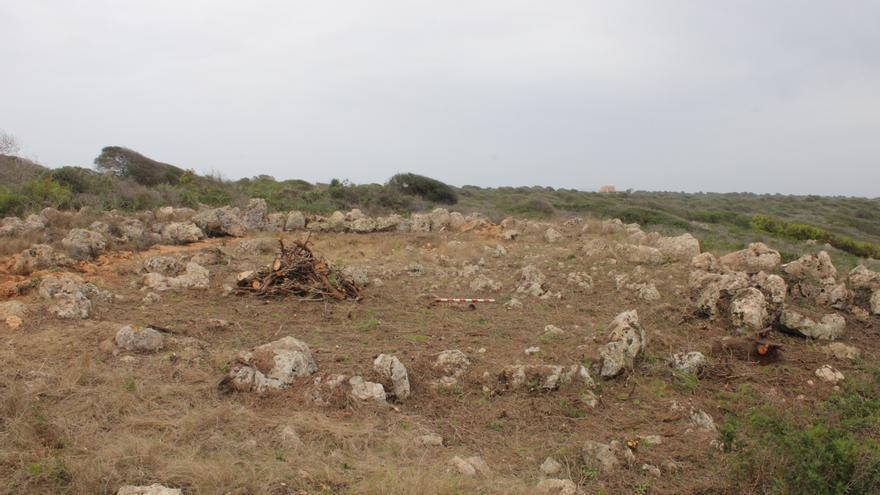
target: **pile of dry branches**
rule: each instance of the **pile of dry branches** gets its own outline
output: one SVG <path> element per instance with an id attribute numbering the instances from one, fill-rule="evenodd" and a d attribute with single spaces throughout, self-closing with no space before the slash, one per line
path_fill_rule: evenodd
<path id="1" fill-rule="evenodd" d="M 316 257 L 308 246 L 308 238 L 304 241 L 293 241 L 292 247 L 286 247 L 283 241 L 279 240 L 280 252 L 271 265 L 254 272 L 238 281 L 236 292 L 240 294 L 251 294 L 261 297 L 281 297 L 294 296 L 305 300 L 318 301 L 330 298 L 339 300 L 350 299 L 360 300 L 362 289 L 336 269 L 331 268 L 325 260 Z"/>

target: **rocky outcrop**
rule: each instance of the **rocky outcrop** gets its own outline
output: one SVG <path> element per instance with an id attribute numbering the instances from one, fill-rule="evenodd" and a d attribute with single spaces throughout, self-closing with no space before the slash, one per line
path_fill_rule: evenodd
<path id="1" fill-rule="evenodd" d="M 158 291 L 162 291 L 176 289 L 205 289 L 209 287 L 210 281 L 210 273 L 207 269 L 195 262 L 186 263 L 184 272 L 180 275 L 173 277 L 169 277 L 162 274 L 153 272 L 145 274 L 142 279 L 142 284 L 144 288 Z"/>
<path id="2" fill-rule="evenodd" d="M 197 242 L 206 236 L 198 226 L 191 222 L 173 222 L 167 224 L 162 228 L 161 237 L 163 242 L 169 244 L 185 244 Z"/>
<path id="3" fill-rule="evenodd" d="M 36 244 L 16 255 L 13 263 L 12 270 L 14 274 L 26 275 L 40 270 L 44 270 L 55 267 L 64 267 L 73 265 L 74 261 L 63 253 L 56 252 L 51 246 L 44 244 Z"/>
<path id="4" fill-rule="evenodd" d="M 664 258 L 669 261 L 688 261 L 700 254 L 700 245 L 698 240 L 689 233 L 686 233 L 676 237 L 661 237 L 655 243 L 656 248 L 660 251 Z"/>

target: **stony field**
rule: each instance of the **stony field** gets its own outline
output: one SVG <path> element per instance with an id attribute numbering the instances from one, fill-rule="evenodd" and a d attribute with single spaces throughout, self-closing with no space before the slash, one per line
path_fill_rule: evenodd
<path id="1" fill-rule="evenodd" d="M 772 493 L 780 473 L 755 462 L 743 475 L 741 451 L 751 440 L 737 435 L 734 420 L 761 406 L 813 420 L 835 398 L 877 375 L 880 274 L 864 265 L 839 271 L 822 245 L 810 244 L 811 253 L 785 265 L 774 247 L 756 243 L 734 253 L 703 253 L 696 238 L 645 232 L 636 224 L 575 218 L 543 223 L 509 218 L 500 223 L 439 210 L 421 216 L 368 218 L 356 210 L 323 218 L 296 213 L 267 214 L 265 203 L 255 199 L 248 208 L 166 209 L 134 215 L 47 211 L 24 219 L 4 219 L 0 231 L 0 361 L 0 493 L 172 494 L 577 494 L 655 494 Z M 315 293 L 260 296 L 252 288 L 276 267 L 280 242 L 304 242 L 322 260 L 317 269 L 331 288 L 347 282 L 358 288 L 359 298 L 338 299 L 321 284 Z M 841 486 L 855 493 L 878 473 L 867 458 Z M 495 298 L 495 303 L 437 303 L 436 297 Z M 876 438 L 876 426 L 847 425 L 854 432 Z"/>

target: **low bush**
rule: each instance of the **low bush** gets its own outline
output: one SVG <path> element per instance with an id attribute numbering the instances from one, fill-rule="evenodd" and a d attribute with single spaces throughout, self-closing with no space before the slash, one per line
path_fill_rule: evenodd
<path id="1" fill-rule="evenodd" d="M 438 180 L 432 178 L 410 173 L 395 174 L 388 182 L 386 186 L 395 188 L 404 193 L 418 196 L 428 201 L 447 204 L 453 204 L 457 203 L 458 199 L 456 192 L 452 187 Z"/>

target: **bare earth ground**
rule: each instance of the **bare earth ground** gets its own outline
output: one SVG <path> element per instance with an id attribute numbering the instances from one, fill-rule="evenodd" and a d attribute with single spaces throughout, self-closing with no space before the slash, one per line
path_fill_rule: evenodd
<path id="1" fill-rule="evenodd" d="M 536 234 L 511 242 L 470 233 L 391 234 L 312 234 L 313 250 L 335 264 L 359 267 L 383 283 L 367 285 L 361 302 L 303 302 L 292 299 L 265 301 L 246 296 L 224 295 L 223 285 L 232 284 L 236 273 L 270 262 L 273 254 L 233 255 L 236 239 L 213 239 L 185 247 L 166 247 L 127 256 L 113 253 L 101 263 L 84 266 L 84 278 L 126 299 L 97 305 L 91 320 L 61 320 L 40 309 L 47 304 L 34 292 L 21 299 L 32 310 L 21 329 L 0 328 L 0 493 L 114 493 L 120 485 L 160 483 L 200 494 L 382 493 L 387 494 L 530 493 L 542 476 L 538 466 L 550 455 L 564 465 L 558 477 L 572 479 L 588 493 L 749 493 L 750 487 L 729 487 L 725 456 L 712 441 L 719 435 L 694 428 L 688 413 L 691 407 L 704 410 L 718 422 L 738 406 L 738 395 L 749 389 L 767 403 L 804 411 L 830 395 L 832 386 L 815 379 L 814 370 L 829 362 L 848 377 L 861 375 L 863 367 L 827 356 L 819 343 L 775 333 L 773 339 L 783 344 L 783 360 L 763 367 L 744 360 L 714 356 L 704 377 L 696 383 L 674 374 L 667 362 L 672 353 L 695 350 L 710 356 L 713 343 L 733 333 L 722 324 L 694 318 L 687 302 L 688 262 L 645 268 L 662 296 L 660 301 L 644 302 L 632 291 L 616 289 L 613 274 L 630 273 L 636 266 L 582 256 L 583 240 L 597 235 L 560 227 L 565 239 L 549 245 Z M 222 394 L 217 386 L 235 353 L 289 335 L 309 343 L 321 373 L 373 376 L 372 361 L 380 353 L 395 353 L 407 367 L 414 392 L 410 400 L 390 406 L 343 401 L 322 407 L 307 399 L 307 382 L 275 395 Z M 648 335 L 647 352 L 630 374 L 597 383 L 598 406 L 588 406 L 583 388 L 572 384 L 550 392 L 485 392 L 484 371 L 494 377 L 506 364 L 590 364 L 607 338 L 606 327 L 618 313 L 635 308 Z M 218 245 L 231 255 L 228 264 L 211 266 L 210 289 L 165 291 L 157 303 L 141 304 L 138 261 L 161 251 L 192 250 Z M 586 440 L 624 442 L 642 435 L 660 435 L 663 443 L 635 447 L 635 463 L 607 474 L 584 464 L 580 449 Z M 107 343 L 121 326 L 136 323 L 174 330 L 173 343 L 153 354 L 116 353 Z M 474 365 L 457 387 L 432 388 L 430 366 L 440 350 L 464 350 Z M 518 294 L 524 308 L 506 309 L 521 268 L 529 263 L 539 267 L 562 298 L 545 300 Z M 849 319 L 844 342 L 857 346 L 872 365 L 880 344 L 875 327 Z M 504 284 L 499 292 L 474 293 L 468 286 L 471 278 L 456 275 L 465 262 L 475 264 L 483 258 L 482 273 Z M 449 459 L 477 455 L 486 460 L 493 474 L 466 478 L 450 469 Z M 430 296 L 497 297 L 498 303 L 476 306 L 430 305 Z M 590 272 L 596 284 L 590 292 L 566 282 L 567 273 Z M 284 444 L 278 430 L 290 424 L 300 435 L 302 446 Z M 429 432 L 443 436 L 444 446 L 417 446 L 413 439 Z M 541 336 L 548 323 L 564 329 L 563 336 Z M 230 320 L 229 328 L 210 329 L 208 319 Z M 501 243 L 509 251 L 504 257 L 485 251 Z M 663 468 L 659 477 L 639 468 L 645 463 Z M 416 262 L 425 268 L 420 276 L 407 270 Z M 523 353 L 530 346 L 541 347 L 536 355 Z"/>

